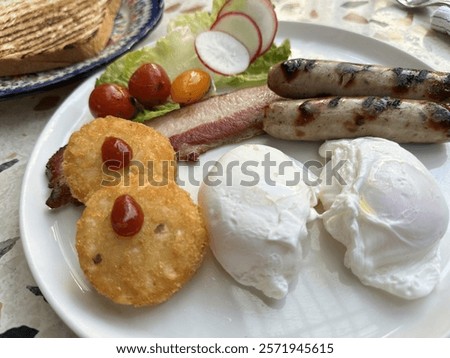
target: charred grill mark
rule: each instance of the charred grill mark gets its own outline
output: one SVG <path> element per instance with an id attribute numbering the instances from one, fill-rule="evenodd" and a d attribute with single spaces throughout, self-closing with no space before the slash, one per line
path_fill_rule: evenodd
<path id="1" fill-rule="evenodd" d="M 361 106 L 361 110 L 356 112 L 353 116 L 353 130 L 357 130 L 355 128 L 363 126 L 367 121 L 373 121 L 379 119 L 380 115 L 385 111 L 390 110 L 390 111 L 399 109 L 402 103 L 402 100 L 386 97 L 382 97 L 369 96 L 362 101 Z M 350 130 L 350 125 L 348 121 L 347 125 L 347 129 Z"/>
<path id="2" fill-rule="evenodd" d="M 355 78 L 355 73 L 344 73 L 340 75 L 340 80 L 339 82 L 340 86 L 345 87 L 350 87 L 353 82 Z"/>
<path id="3" fill-rule="evenodd" d="M 313 70 L 316 66 L 316 60 L 304 60 L 304 70 L 308 72 Z"/>
<path id="4" fill-rule="evenodd" d="M 430 109 L 432 114 L 428 121 L 428 126 L 433 129 L 439 131 L 446 133 L 447 137 L 450 137 L 450 104 L 441 105 L 437 104 L 433 104 L 433 108 Z"/>
<path id="5" fill-rule="evenodd" d="M 316 65 L 316 60 L 298 59 L 293 59 L 285 61 L 281 65 L 281 69 L 285 79 L 289 82 L 295 79 L 299 73 L 304 72 L 308 72 L 312 70 Z"/>
<path id="6" fill-rule="evenodd" d="M 372 105 L 376 98 L 373 96 L 369 96 L 371 97 L 368 97 L 363 101 L 362 106 L 364 109 L 369 109 Z"/>
<path id="7" fill-rule="evenodd" d="M 336 108 L 338 106 L 341 99 L 341 97 L 335 97 L 333 98 L 329 101 L 328 106 L 330 108 Z"/>
<path id="8" fill-rule="evenodd" d="M 351 85 L 355 78 L 355 75 L 361 71 L 361 66 L 354 65 L 349 63 L 342 63 L 337 65 L 336 70 L 337 75 L 338 74 L 339 78 L 339 82 L 340 86 L 345 87 L 347 87 Z"/>
<path id="9" fill-rule="evenodd" d="M 427 70 L 415 70 L 400 68 L 402 67 L 398 67 L 391 70 L 396 75 L 396 84 L 394 88 L 394 92 L 405 92 L 412 87 L 424 82 L 427 79 L 430 72 Z"/>
<path id="10" fill-rule="evenodd" d="M 447 91 L 450 91 L 450 74 L 446 75 L 446 76 L 443 81 L 443 85 L 447 87 Z"/>
<path id="11" fill-rule="evenodd" d="M 363 110 L 372 116 L 377 116 L 384 111 L 389 110 L 397 109 L 401 106 L 402 102 L 400 99 L 395 99 L 387 97 L 379 97 L 369 96 L 362 102 L 362 106 Z"/>
<path id="12" fill-rule="evenodd" d="M 336 67 L 336 70 L 340 73 L 351 73 L 351 74 L 360 72 L 363 70 L 363 66 L 361 65 L 350 63 L 345 62 L 341 63 L 338 63 Z"/>
<path id="13" fill-rule="evenodd" d="M 299 112 L 298 113 L 296 121 L 296 125 L 299 126 L 303 126 L 315 120 L 314 105 L 310 103 L 312 101 L 306 101 L 299 105 L 297 112 Z"/>
<path id="14" fill-rule="evenodd" d="M 402 103 L 401 99 L 395 99 L 390 103 L 390 107 L 395 108 L 396 108 L 396 109 L 400 107 Z"/>
<path id="15" fill-rule="evenodd" d="M 369 71 L 372 66 L 370 65 L 362 65 L 350 63 L 341 63 L 336 66 L 336 72 L 339 77 L 339 82 L 340 86 L 345 87 L 350 87 L 353 83 L 357 75 L 362 72 Z"/>
<path id="16" fill-rule="evenodd" d="M 438 102 L 450 101 L 450 74 L 446 74 L 442 81 L 436 80 L 434 84 L 430 86 L 429 93 L 428 93 L 431 99 Z"/>

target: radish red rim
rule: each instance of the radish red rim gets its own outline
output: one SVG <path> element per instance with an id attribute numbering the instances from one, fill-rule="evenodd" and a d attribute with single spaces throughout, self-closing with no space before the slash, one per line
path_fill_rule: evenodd
<path id="1" fill-rule="evenodd" d="M 268 0 L 256 0 L 252 1 L 232 0 L 228 0 L 222 7 L 218 14 L 218 18 L 230 12 L 236 12 L 236 11 L 247 14 L 251 18 L 253 19 L 259 28 L 262 36 L 262 47 L 259 55 L 263 54 L 269 50 L 275 38 L 278 28 L 278 20 L 272 3 Z"/>

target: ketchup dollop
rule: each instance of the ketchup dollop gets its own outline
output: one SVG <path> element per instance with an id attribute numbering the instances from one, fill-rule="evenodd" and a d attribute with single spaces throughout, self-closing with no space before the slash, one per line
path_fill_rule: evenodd
<path id="1" fill-rule="evenodd" d="M 108 169 L 112 170 L 116 169 L 120 169 L 128 166 L 131 160 L 133 155 L 132 148 L 123 140 L 119 138 L 113 137 L 106 137 L 102 145 L 101 149 L 102 155 L 102 159 Z"/>
<path id="2" fill-rule="evenodd" d="M 129 237 L 134 235 L 138 233 L 142 227 L 144 219 L 144 214 L 142 209 L 139 203 L 131 196 L 126 194 L 121 196 L 117 197 L 113 205 L 111 213 L 111 222 L 113 230 L 120 236 Z"/>

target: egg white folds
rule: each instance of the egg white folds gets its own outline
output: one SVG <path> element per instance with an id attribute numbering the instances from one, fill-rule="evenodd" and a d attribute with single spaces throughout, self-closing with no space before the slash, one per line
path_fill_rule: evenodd
<path id="1" fill-rule="evenodd" d="M 320 156 L 331 158 L 322 171 L 319 198 L 325 210 L 322 216 L 325 229 L 337 240 L 346 246 L 344 262 L 360 280 L 363 284 L 379 288 L 397 296 L 407 299 L 415 299 L 429 294 L 440 280 L 440 262 L 438 250 L 440 241 L 447 230 L 449 211 L 446 201 L 435 179 L 423 164 L 412 154 L 394 142 L 378 138 L 359 138 L 351 140 L 335 140 L 324 143 L 319 150 Z M 339 168 L 338 175 L 329 176 L 330 168 Z"/>
<path id="2" fill-rule="evenodd" d="M 290 283 L 295 279 L 301 264 L 301 241 L 308 237 L 307 223 L 318 216 L 313 207 L 317 204 L 316 193 L 302 181 L 303 168 L 279 150 L 263 145 L 249 144 L 240 146 L 223 155 L 200 186 L 198 201 L 205 218 L 210 239 L 210 246 L 216 258 L 223 267 L 235 280 L 244 285 L 255 287 L 269 297 L 277 299 L 283 298 L 288 292 Z"/>

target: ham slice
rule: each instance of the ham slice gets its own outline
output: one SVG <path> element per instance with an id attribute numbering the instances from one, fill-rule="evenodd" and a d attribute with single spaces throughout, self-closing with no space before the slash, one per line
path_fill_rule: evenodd
<path id="1" fill-rule="evenodd" d="M 180 160 L 196 161 L 200 154 L 218 146 L 228 143 L 234 143 L 263 133 L 262 122 L 264 115 L 264 108 L 274 101 L 282 99 L 265 86 L 246 88 L 229 93 L 212 97 L 200 102 L 191 105 L 144 123 L 154 128 L 169 138 Z"/>
<path id="2" fill-rule="evenodd" d="M 56 151 L 48 161 L 46 165 L 46 174 L 48 181 L 48 187 L 52 190 L 50 195 L 45 204 L 50 208 L 54 209 L 65 205 L 71 203 L 78 205 L 82 204 L 78 200 L 72 197 L 70 190 L 65 178 L 62 165 L 63 161 L 63 154 L 66 147 L 65 145 Z"/>

